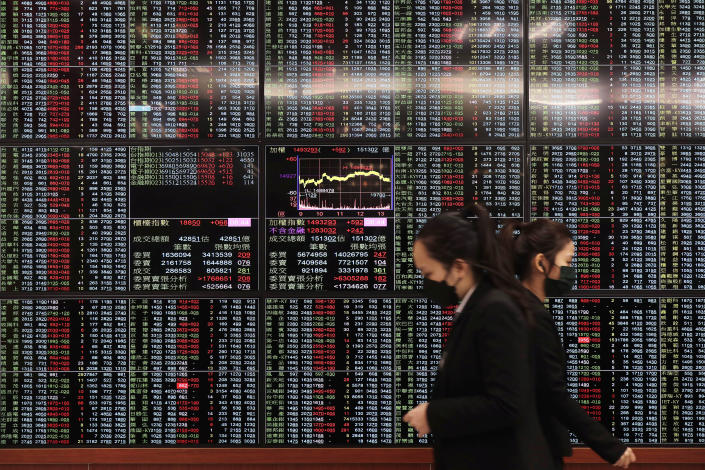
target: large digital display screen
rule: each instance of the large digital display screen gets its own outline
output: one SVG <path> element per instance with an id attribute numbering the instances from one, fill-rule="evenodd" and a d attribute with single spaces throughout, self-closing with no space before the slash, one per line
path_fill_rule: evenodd
<path id="1" fill-rule="evenodd" d="M 578 281 L 570 296 L 547 300 L 568 356 L 567 388 L 587 411 L 628 444 L 705 444 L 703 329 L 705 289 L 705 135 L 705 1 L 489 0 L 7 0 L 0 2 L 0 446 L 407 446 L 429 445 L 401 420 L 406 411 L 428 399 L 454 310 L 439 308 L 421 296 L 422 280 L 412 261 L 415 234 L 430 217 L 477 202 L 487 205 L 495 221 L 548 217 L 565 222 L 575 237 Z"/>

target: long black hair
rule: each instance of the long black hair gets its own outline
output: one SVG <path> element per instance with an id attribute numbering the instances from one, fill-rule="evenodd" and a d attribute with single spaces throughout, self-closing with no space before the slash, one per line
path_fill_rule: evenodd
<path id="1" fill-rule="evenodd" d="M 527 321 L 531 324 L 531 318 L 525 291 L 514 275 L 512 268 L 512 259 L 502 253 L 496 234 L 496 224 L 485 207 L 479 204 L 472 204 L 457 212 L 444 212 L 428 221 L 418 233 L 417 240 L 422 242 L 431 256 L 449 269 L 456 259 L 466 260 L 477 277 L 482 276 L 497 288 L 503 291 L 515 301 L 522 311 Z"/>
<path id="2" fill-rule="evenodd" d="M 530 276 L 530 266 L 532 259 L 541 252 L 553 265 L 557 253 L 563 249 L 568 242 L 572 240 L 572 234 L 565 224 L 549 219 L 542 218 L 529 223 L 524 223 L 516 221 L 509 221 L 504 224 L 499 236 L 501 246 L 514 260 L 513 270 L 522 280 Z"/>

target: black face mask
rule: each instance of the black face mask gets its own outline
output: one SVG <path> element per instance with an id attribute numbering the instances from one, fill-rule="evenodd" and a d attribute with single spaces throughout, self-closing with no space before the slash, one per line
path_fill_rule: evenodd
<path id="1" fill-rule="evenodd" d="M 564 296 L 571 291 L 577 278 L 577 274 L 574 268 L 569 266 L 560 266 L 560 275 L 559 279 L 554 279 L 547 277 L 545 280 L 545 292 L 547 297 L 559 297 Z"/>
<path id="2" fill-rule="evenodd" d="M 423 283 L 423 292 L 430 300 L 442 307 L 447 307 L 458 303 L 459 299 L 456 293 L 455 288 L 447 284 L 444 279 L 442 282 L 434 281 L 424 277 Z"/>

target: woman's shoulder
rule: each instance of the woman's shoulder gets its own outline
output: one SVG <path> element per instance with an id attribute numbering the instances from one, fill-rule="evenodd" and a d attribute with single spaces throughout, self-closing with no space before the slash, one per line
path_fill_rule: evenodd
<path id="1" fill-rule="evenodd" d="M 504 291 L 496 287 L 490 285 L 487 290 L 483 299 L 483 305 L 500 304 L 506 304 L 510 306 L 516 306 L 515 301 Z"/>
<path id="2" fill-rule="evenodd" d="M 521 315 L 521 310 L 515 301 L 504 291 L 489 284 L 485 288 L 481 299 L 479 299 L 476 305 L 476 309 L 483 312 L 492 312 L 499 313 L 506 312 L 507 315 Z"/>
<path id="3" fill-rule="evenodd" d="M 539 300 L 534 294 L 527 290 L 528 304 L 528 308 L 537 326 L 542 327 L 550 327 L 552 328 L 555 323 L 553 317 L 546 307 L 544 303 Z"/>
<path id="4" fill-rule="evenodd" d="M 481 331 L 495 338 L 497 334 L 514 336 L 518 332 L 526 331 L 526 319 L 521 309 L 509 294 L 498 288 L 492 287 L 485 291 L 483 297 L 475 306 L 468 316 L 471 320 L 467 322 L 466 327 L 475 330 Z"/>

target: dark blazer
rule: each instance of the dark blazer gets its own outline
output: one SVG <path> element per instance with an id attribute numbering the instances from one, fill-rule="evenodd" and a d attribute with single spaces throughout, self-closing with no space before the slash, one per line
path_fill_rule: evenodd
<path id="1" fill-rule="evenodd" d="M 438 372 L 427 410 L 427 415 L 433 439 L 436 470 L 543 470 L 552 468 L 550 452 L 541 432 L 536 409 L 533 375 L 529 344 L 529 332 L 520 310 L 507 295 L 483 281 L 478 286 L 454 324 L 445 347 L 443 363 Z"/>
<path id="2" fill-rule="evenodd" d="M 568 431 L 572 431 L 582 441 L 608 462 L 613 463 L 617 461 L 628 447 L 610 434 L 605 427 L 591 417 L 569 393 L 566 386 L 566 358 L 559 334 L 552 316 L 536 296 L 527 290 L 534 321 L 535 350 L 537 377 L 537 405 L 543 430 L 555 460 L 558 464 L 557 468 L 561 468 L 562 457 L 571 455 L 572 451 Z"/>

